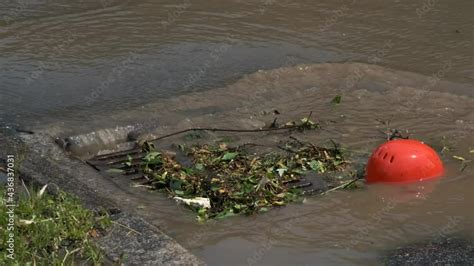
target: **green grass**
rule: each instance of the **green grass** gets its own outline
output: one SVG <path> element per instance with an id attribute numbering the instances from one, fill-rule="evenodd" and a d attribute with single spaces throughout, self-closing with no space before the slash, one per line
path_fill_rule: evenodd
<path id="1" fill-rule="evenodd" d="M 103 255 L 91 239 L 99 236 L 111 222 L 107 216 L 99 217 L 89 210 L 82 207 L 78 199 L 61 192 L 54 196 L 46 193 L 40 193 L 32 190 L 27 193 L 21 193 L 17 201 L 18 205 L 15 209 L 15 227 L 14 231 L 15 247 L 15 260 L 7 259 L 7 230 L 8 218 L 7 214 L 8 208 L 4 199 L 5 187 L 0 187 L 0 193 L 2 197 L 0 204 L 0 230 L 2 234 L 0 238 L 0 265 L 55 265 L 90 264 L 99 265 L 103 260 Z"/>

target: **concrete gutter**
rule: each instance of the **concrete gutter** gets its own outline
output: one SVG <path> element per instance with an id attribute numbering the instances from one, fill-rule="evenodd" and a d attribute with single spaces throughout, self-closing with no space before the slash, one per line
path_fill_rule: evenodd
<path id="1" fill-rule="evenodd" d="M 3 129 L 0 133 L 0 159 L 5 160 L 6 154 L 16 154 L 18 170 L 17 176 L 21 175 L 24 180 L 32 184 L 39 185 L 49 184 L 50 192 L 54 193 L 58 188 L 79 198 L 88 209 L 105 209 L 112 213 L 111 218 L 114 222 L 111 228 L 106 235 L 98 240 L 98 244 L 110 260 L 128 265 L 163 265 L 175 264 L 198 265 L 205 264 L 170 237 L 156 227 L 150 224 L 143 219 L 126 210 L 133 210 L 133 201 L 130 195 L 102 176 L 96 171 L 79 160 L 70 158 L 54 141 L 50 135 L 44 133 L 26 134 Z"/>

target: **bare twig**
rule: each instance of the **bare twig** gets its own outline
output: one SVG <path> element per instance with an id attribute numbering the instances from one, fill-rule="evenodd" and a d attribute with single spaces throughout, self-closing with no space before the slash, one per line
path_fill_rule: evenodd
<path id="1" fill-rule="evenodd" d="M 222 132 L 230 132 L 251 133 L 265 132 L 274 131 L 278 131 L 283 130 L 294 129 L 299 127 L 299 125 L 292 125 L 290 126 L 286 126 L 278 128 L 271 128 L 249 129 L 235 129 L 213 128 L 191 128 L 175 132 L 162 136 L 148 140 L 149 141 L 155 141 L 159 140 L 178 135 L 192 131 L 201 131 Z"/>
<path id="2" fill-rule="evenodd" d="M 321 193 L 320 195 L 323 195 L 328 193 L 334 191 L 345 188 L 354 183 L 361 178 L 356 178 L 352 180 L 350 180 L 338 186 Z"/>
<path id="3" fill-rule="evenodd" d="M 288 148 L 283 147 L 279 145 L 277 145 L 277 149 L 278 148 L 284 151 L 291 153 L 296 153 L 296 151 L 294 151 Z"/>
<path id="4" fill-rule="evenodd" d="M 291 139 L 292 139 L 302 146 L 303 146 L 307 145 L 295 137 L 293 136 L 288 137 Z"/>
<path id="5" fill-rule="evenodd" d="M 270 126 L 268 127 L 271 128 L 278 128 L 278 126 L 277 119 L 279 118 L 274 118 L 274 119 Z"/>
<path id="6" fill-rule="evenodd" d="M 132 232 L 137 233 L 137 234 L 141 235 L 143 234 L 127 226 L 117 222 L 115 221 L 113 221 L 111 222 L 117 225 L 125 228 Z"/>
<path id="7" fill-rule="evenodd" d="M 63 259 L 61 265 L 65 265 L 66 261 L 68 257 L 69 256 L 81 250 L 81 248 L 77 248 L 73 250 L 70 253 L 67 249 L 66 247 L 66 254 Z"/>

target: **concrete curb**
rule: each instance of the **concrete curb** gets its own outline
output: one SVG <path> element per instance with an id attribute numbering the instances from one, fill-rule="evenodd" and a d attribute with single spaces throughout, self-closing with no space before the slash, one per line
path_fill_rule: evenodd
<path id="1" fill-rule="evenodd" d="M 40 185 L 49 184 L 50 192 L 54 192 L 58 188 L 79 198 L 88 209 L 106 209 L 112 211 L 111 218 L 114 222 L 112 228 L 107 231 L 106 235 L 98 240 L 98 244 L 104 252 L 108 259 L 128 265 L 201 265 L 205 264 L 170 237 L 156 227 L 146 222 L 143 218 L 135 216 L 131 213 L 120 210 L 121 202 L 130 197 L 127 193 L 80 161 L 69 158 L 65 152 L 55 144 L 52 137 L 44 133 L 28 134 L 16 134 L 2 130 L 0 134 L 0 150 L 4 151 L 1 155 L 0 159 L 8 154 L 16 154 L 17 158 L 19 175 L 32 184 Z"/>

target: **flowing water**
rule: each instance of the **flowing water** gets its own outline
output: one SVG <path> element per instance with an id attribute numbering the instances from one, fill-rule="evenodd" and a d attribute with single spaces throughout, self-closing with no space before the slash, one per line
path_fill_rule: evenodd
<path id="1" fill-rule="evenodd" d="M 197 224 L 188 210 L 178 207 L 159 193 L 142 191 L 124 183 L 123 189 L 141 200 L 137 213 L 145 216 L 209 264 L 293 264 L 297 265 L 350 263 L 355 264 L 376 263 L 386 251 L 402 245 L 447 236 L 460 236 L 474 240 L 472 197 L 474 168 L 470 164 L 461 172 L 462 162 L 452 156 L 472 160 L 474 119 L 472 43 L 473 1 L 463 1 L 357 1 L 132 1 L 114 0 L 92 1 L 2 1 L 0 7 L 0 123 L 52 132 L 82 133 L 105 127 L 130 123 L 130 119 L 161 126 L 168 131 L 194 126 L 259 127 L 273 121 L 272 109 L 280 112 L 279 121 L 301 118 L 312 111 L 313 117 L 322 123 L 322 131 L 297 136 L 320 144 L 332 137 L 357 155 L 354 159 L 363 161 L 374 147 L 384 141 L 385 126 L 375 119 L 391 121 L 391 127 L 409 131 L 412 137 L 424 140 L 441 152 L 447 167 L 446 177 L 435 183 L 426 183 L 417 188 L 388 188 L 376 186 L 358 191 L 333 192 L 323 197 L 308 197 L 303 204 L 295 204 L 252 217 L 237 217 L 204 225 Z M 282 135 L 243 136 L 240 141 L 273 143 L 288 136 Z M 336 106 L 329 103 L 335 95 L 342 95 L 342 103 Z M 151 112 L 155 118 L 150 121 L 145 117 Z"/>

